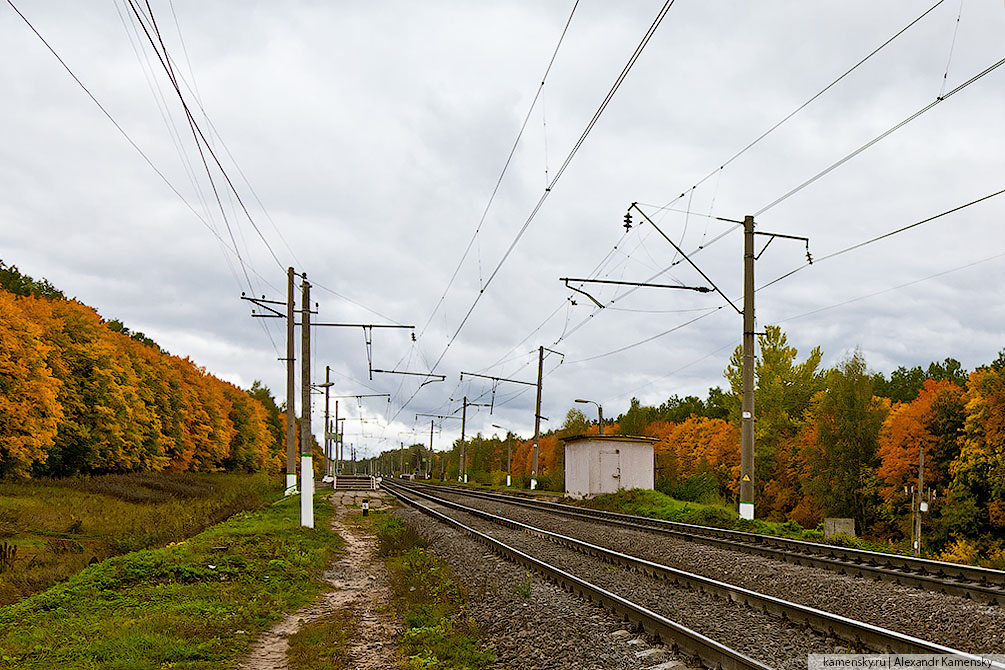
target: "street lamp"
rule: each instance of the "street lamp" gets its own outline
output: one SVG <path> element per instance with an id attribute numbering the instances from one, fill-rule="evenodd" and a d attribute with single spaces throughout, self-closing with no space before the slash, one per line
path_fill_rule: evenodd
<path id="1" fill-rule="evenodd" d="M 506 486 L 511 487 L 511 444 L 510 433 L 508 430 L 497 424 L 492 424 L 492 427 L 505 430 L 507 434 L 507 475 Z"/>
<path id="2" fill-rule="evenodd" d="M 603 419 L 602 408 L 600 404 L 595 401 L 584 399 L 575 399 L 574 402 L 579 403 L 591 403 L 596 405 L 598 409 L 598 422 L 599 434 L 603 436 Z"/>

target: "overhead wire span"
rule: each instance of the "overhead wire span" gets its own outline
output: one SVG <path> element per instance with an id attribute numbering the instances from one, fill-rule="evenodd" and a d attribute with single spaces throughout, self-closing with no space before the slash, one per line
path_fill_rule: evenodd
<path id="1" fill-rule="evenodd" d="M 165 44 L 161 35 L 148 0 L 146 2 L 150 26 L 157 38 L 156 42 L 143 21 L 144 16 L 136 4 L 136 0 L 127 0 L 138 20 L 174 88 L 188 120 L 204 163 L 205 159 L 202 148 L 205 147 L 248 221 L 278 266 L 285 270 L 284 266 L 254 220 L 230 177 L 194 116 L 181 89 Z M 207 164 L 206 170 L 216 194 L 216 187 Z"/>
<path id="2" fill-rule="evenodd" d="M 847 300 L 828 306 L 816 309 L 797 315 L 788 317 L 774 322 L 774 325 L 792 321 L 857 302 L 905 288 L 964 270 L 998 259 L 1005 258 L 1005 252 L 991 256 L 960 266 L 875 292 Z"/>
<path id="3" fill-rule="evenodd" d="M 706 313 L 692 319 L 667 330 L 633 343 L 611 351 L 567 362 L 569 365 L 582 363 L 613 355 L 645 344 L 677 331 L 683 328 L 707 317 L 722 309 L 725 305 L 720 305 L 710 309 Z"/>
<path id="4" fill-rule="evenodd" d="M 648 44 L 676 0 L 666 0 L 610 89 L 580 136 L 570 151 L 510 244 L 481 288 L 451 337 L 432 367 L 431 372 L 435 371 L 469 319 L 488 288 L 545 203 L 548 197 L 569 166 L 579 150 Z M 415 396 L 414 395 L 401 407 L 402 411 Z"/>
<path id="5" fill-rule="evenodd" d="M 1005 188 L 945 211 L 861 242 L 820 257 L 814 257 L 814 266 L 821 262 L 841 255 L 933 221 L 1001 195 L 1005 193 Z M 755 289 L 759 291 L 785 279 L 808 267 L 808 265 L 801 265 Z"/>
<path id="6" fill-rule="evenodd" d="M 923 107 L 889 129 L 853 151 L 760 209 L 753 215 L 757 217 L 786 200 L 876 144 L 954 95 L 1005 64 L 1004 57 L 944 95 L 937 97 L 934 101 Z"/>
<path id="7" fill-rule="evenodd" d="M 423 335 L 444 301 L 472 247 L 483 225 L 492 206 L 527 126 L 537 103 L 578 6 L 580 0 L 575 0 L 571 11 L 553 51 L 539 85 L 531 102 L 520 128 L 473 234 L 444 291 L 419 333 L 419 338 Z"/>
<path id="8" fill-rule="evenodd" d="M 938 1 L 877 47 L 830 83 L 807 100 L 724 162 L 718 167 L 696 182 L 689 190 L 692 191 L 747 152 L 804 109 L 852 73 L 919 22 L 926 16 L 942 4 L 945 0 Z M 678 201 L 686 195 L 687 190 L 669 202 L 666 207 Z"/>
<path id="9" fill-rule="evenodd" d="M 626 397 L 656 383 L 673 376 L 717 354 L 730 347 L 737 347 L 737 342 L 730 342 L 686 364 L 675 369 L 667 374 L 649 381 L 642 385 L 616 395 L 612 396 L 612 400 Z"/>

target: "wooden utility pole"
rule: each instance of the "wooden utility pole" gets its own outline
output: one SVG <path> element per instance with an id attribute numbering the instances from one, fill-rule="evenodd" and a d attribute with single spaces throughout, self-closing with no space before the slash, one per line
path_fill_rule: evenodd
<path id="1" fill-rule="evenodd" d="M 323 384 L 325 397 L 324 430 L 324 475 L 328 476 L 333 474 L 332 469 L 332 455 L 331 426 L 329 418 L 329 389 L 334 384 L 330 380 L 330 366 L 326 365 L 325 383 Z"/>
<path id="2" fill-rule="evenodd" d="M 913 543 L 914 555 L 920 558 L 922 547 L 921 539 L 922 517 L 922 510 L 924 486 L 924 447 L 919 447 L 919 467 L 917 491 L 915 495 L 915 506 L 914 504 L 915 517 L 913 527 L 914 542 Z"/>
<path id="3" fill-rule="evenodd" d="M 311 377 L 310 360 L 310 285 L 305 274 L 303 274 L 301 316 L 302 337 L 301 354 L 301 380 L 302 402 L 301 433 L 301 526 L 314 528 L 313 501 L 314 486 L 312 450 L 310 381 Z"/>
<path id="4" fill-rule="evenodd" d="M 741 445 L 739 514 L 742 519 L 754 519 L 754 348 L 755 344 L 754 285 L 754 217 L 747 215 L 744 220 L 744 291 L 743 312 L 742 359 Z"/>
<path id="5" fill-rule="evenodd" d="M 537 476 L 539 461 L 539 451 L 540 429 L 541 408 L 544 346 L 539 346 L 539 359 L 536 396 L 534 427 L 535 425 L 532 455 L 532 464 L 530 486 L 530 490 L 535 490 L 537 485 Z"/>
<path id="6" fill-rule="evenodd" d="M 294 275 L 294 268 L 289 267 L 287 273 L 288 282 L 287 301 L 287 353 L 286 357 L 287 369 L 286 404 L 286 445 L 287 449 L 286 470 L 286 495 L 296 494 L 296 444 L 295 421 L 295 330 L 294 307 L 295 296 Z"/>
<path id="7" fill-rule="evenodd" d="M 467 399 L 465 395 L 462 402 L 462 421 L 461 446 L 458 481 L 467 483 L 466 462 L 465 435 Z"/>

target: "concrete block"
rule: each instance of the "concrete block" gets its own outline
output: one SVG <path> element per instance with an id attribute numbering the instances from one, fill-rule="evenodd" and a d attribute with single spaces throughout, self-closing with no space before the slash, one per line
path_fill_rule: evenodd
<path id="1" fill-rule="evenodd" d="M 854 519 L 848 518 L 824 518 L 824 535 L 825 539 L 829 539 L 832 535 L 839 534 L 855 535 L 855 523 Z"/>

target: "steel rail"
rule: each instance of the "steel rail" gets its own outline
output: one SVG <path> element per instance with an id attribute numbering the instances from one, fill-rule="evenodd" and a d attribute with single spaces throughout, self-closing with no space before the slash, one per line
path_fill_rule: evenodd
<path id="1" fill-rule="evenodd" d="M 587 508 L 453 487 L 448 487 L 452 493 L 484 498 L 573 517 L 603 519 L 615 524 L 636 528 L 643 528 L 687 539 L 796 563 L 833 570 L 857 576 L 881 579 L 924 590 L 940 592 L 996 604 L 1005 604 L 1005 572 L 991 569 L 899 555 L 828 545 L 800 540 L 683 523 Z"/>
<path id="2" fill-rule="evenodd" d="M 489 547 L 493 552 L 542 574 L 550 581 L 573 593 L 577 594 L 597 603 L 643 629 L 677 652 L 696 657 L 705 667 L 725 670 L 772 670 L 770 667 L 652 611 L 503 543 L 462 523 L 407 497 L 402 490 L 414 493 L 411 489 L 390 483 L 386 479 L 381 486 L 403 502 L 433 518 L 458 528 Z"/>
<path id="3" fill-rule="evenodd" d="M 798 624 L 803 624 L 824 635 L 830 635 L 849 643 L 861 651 L 902 654 L 937 654 L 958 656 L 973 661 L 983 661 L 983 667 L 1005 668 L 1005 665 L 979 655 L 970 654 L 939 644 L 807 606 L 802 605 L 626 554 L 470 507 L 410 487 L 401 487 L 413 494 L 453 509 L 502 525 L 523 531 L 612 564 L 623 566 L 650 576 L 686 586 L 707 594 L 754 608 Z"/>

